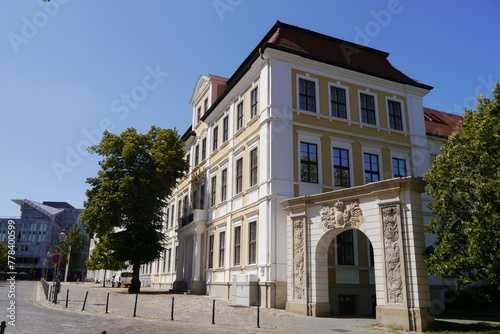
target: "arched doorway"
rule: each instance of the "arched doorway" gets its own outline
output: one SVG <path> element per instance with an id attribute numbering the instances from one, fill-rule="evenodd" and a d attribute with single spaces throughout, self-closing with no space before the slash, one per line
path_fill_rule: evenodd
<path id="1" fill-rule="evenodd" d="M 374 259 L 373 247 L 368 237 L 360 230 L 351 228 L 337 234 L 330 243 L 328 250 L 328 290 L 331 315 L 348 316 L 375 317 L 376 311 L 376 297 L 375 282 Z"/>

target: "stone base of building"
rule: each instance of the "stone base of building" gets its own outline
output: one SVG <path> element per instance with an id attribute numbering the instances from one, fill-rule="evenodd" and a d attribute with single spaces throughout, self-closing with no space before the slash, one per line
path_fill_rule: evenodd
<path id="1" fill-rule="evenodd" d="M 330 316 L 330 303 L 326 302 L 316 303 L 307 303 L 299 301 L 288 301 L 286 304 L 286 311 L 288 312 L 295 313 L 308 316 L 319 317 L 323 317 Z"/>
<path id="2" fill-rule="evenodd" d="M 191 293 L 196 294 L 202 295 L 206 294 L 206 285 L 205 281 L 201 281 L 197 280 L 198 281 L 190 281 L 188 285 L 188 289 Z"/>
<path id="3" fill-rule="evenodd" d="M 433 326 L 434 322 L 434 317 L 428 308 L 409 308 L 402 306 L 376 306 L 376 316 L 377 324 L 381 326 L 410 331 L 417 331 L 421 332 Z"/>

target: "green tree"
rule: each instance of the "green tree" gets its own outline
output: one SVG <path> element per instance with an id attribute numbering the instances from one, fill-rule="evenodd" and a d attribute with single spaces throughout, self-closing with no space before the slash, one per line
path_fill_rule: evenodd
<path id="1" fill-rule="evenodd" d="M 9 249 L 7 245 L 0 242 L 0 271 L 2 271 L 8 264 L 8 251 Z"/>
<path id="2" fill-rule="evenodd" d="M 88 239 L 81 229 L 81 225 L 74 223 L 71 227 L 67 234 L 65 242 L 60 242 L 52 251 L 52 255 L 57 253 L 61 255 L 61 259 L 60 268 L 65 269 L 66 264 L 69 259 L 69 264 L 68 269 L 75 270 L 83 268 L 84 260 L 84 256 L 86 253 L 88 246 Z"/>
<path id="3" fill-rule="evenodd" d="M 147 134 L 138 134 L 134 128 L 129 128 L 118 136 L 105 131 L 100 144 L 88 148 L 90 152 L 103 156 L 97 176 L 86 179 L 91 187 L 86 192 L 87 198 L 81 218 L 91 236 L 103 237 L 108 236 L 109 246 L 117 260 L 130 263 L 133 269 L 132 283 L 129 292 L 134 293 L 140 292 L 139 270 L 141 265 L 150 263 L 160 257 L 163 250 L 162 211 L 166 204 L 166 198 L 170 195 L 178 180 L 183 177 L 188 168 L 188 163 L 185 159 L 184 143 L 175 129 L 163 129 L 153 126 Z"/>
<path id="4" fill-rule="evenodd" d="M 109 270 L 115 271 L 120 270 L 127 268 L 127 264 L 125 262 L 117 260 L 112 249 L 110 249 L 109 239 L 108 236 L 104 236 L 94 244 L 95 246 L 92 251 L 89 258 L 86 262 L 87 269 L 92 270 L 104 270 L 103 288 L 105 287 L 106 275 L 106 271 Z"/>
<path id="5" fill-rule="evenodd" d="M 475 110 L 465 110 L 463 120 L 459 128 L 454 131 L 442 148 L 442 152 L 435 160 L 425 177 L 429 185 L 428 192 L 435 200 L 429 205 L 436 217 L 426 228 L 427 232 L 434 234 L 437 238 L 437 243 L 431 251 L 427 260 L 430 272 L 442 276 L 456 276 L 461 285 L 479 281 L 498 286 L 500 285 L 500 215 L 500 84 L 497 83 L 491 100 L 482 95 L 478 96 L 478 103 Z"/>

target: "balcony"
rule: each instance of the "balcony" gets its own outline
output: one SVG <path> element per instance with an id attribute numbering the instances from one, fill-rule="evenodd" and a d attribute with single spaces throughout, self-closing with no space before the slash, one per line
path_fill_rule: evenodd
<path id="1" fill-rule="evenodd" d="M 191 213 L 184 216 L 185 217 L 178 218 L 178 225 L 179 227 L 183 227 L 191 223 L 192 222 L 207 222 L 208 218 L 208 210 L 194 209 Z"/>

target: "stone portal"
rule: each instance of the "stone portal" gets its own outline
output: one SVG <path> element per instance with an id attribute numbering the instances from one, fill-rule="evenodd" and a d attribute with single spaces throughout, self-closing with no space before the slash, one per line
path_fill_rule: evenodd
<path id="1" fill-rule="evenodd" d="M 423 331 L 435 321 L 430 312 L 430 299 L 427 270 L 423 255 L 425 247 L 421 195 L 424 191 L 425 182 L 412 177 L 407 177 L 371 183 L 363 186 L 309 196 L 294 198 L 281 202 L 288 213 L 288 282 L 286 310 L 310 316 L 330 316 L 328 249 L 336 236 L 349 229 L 357 229 L 363 232 L 370 241 L 373 248 L 374 276 L 376 293 L 376 318 L 379 325 L 410 330 Z"/>

